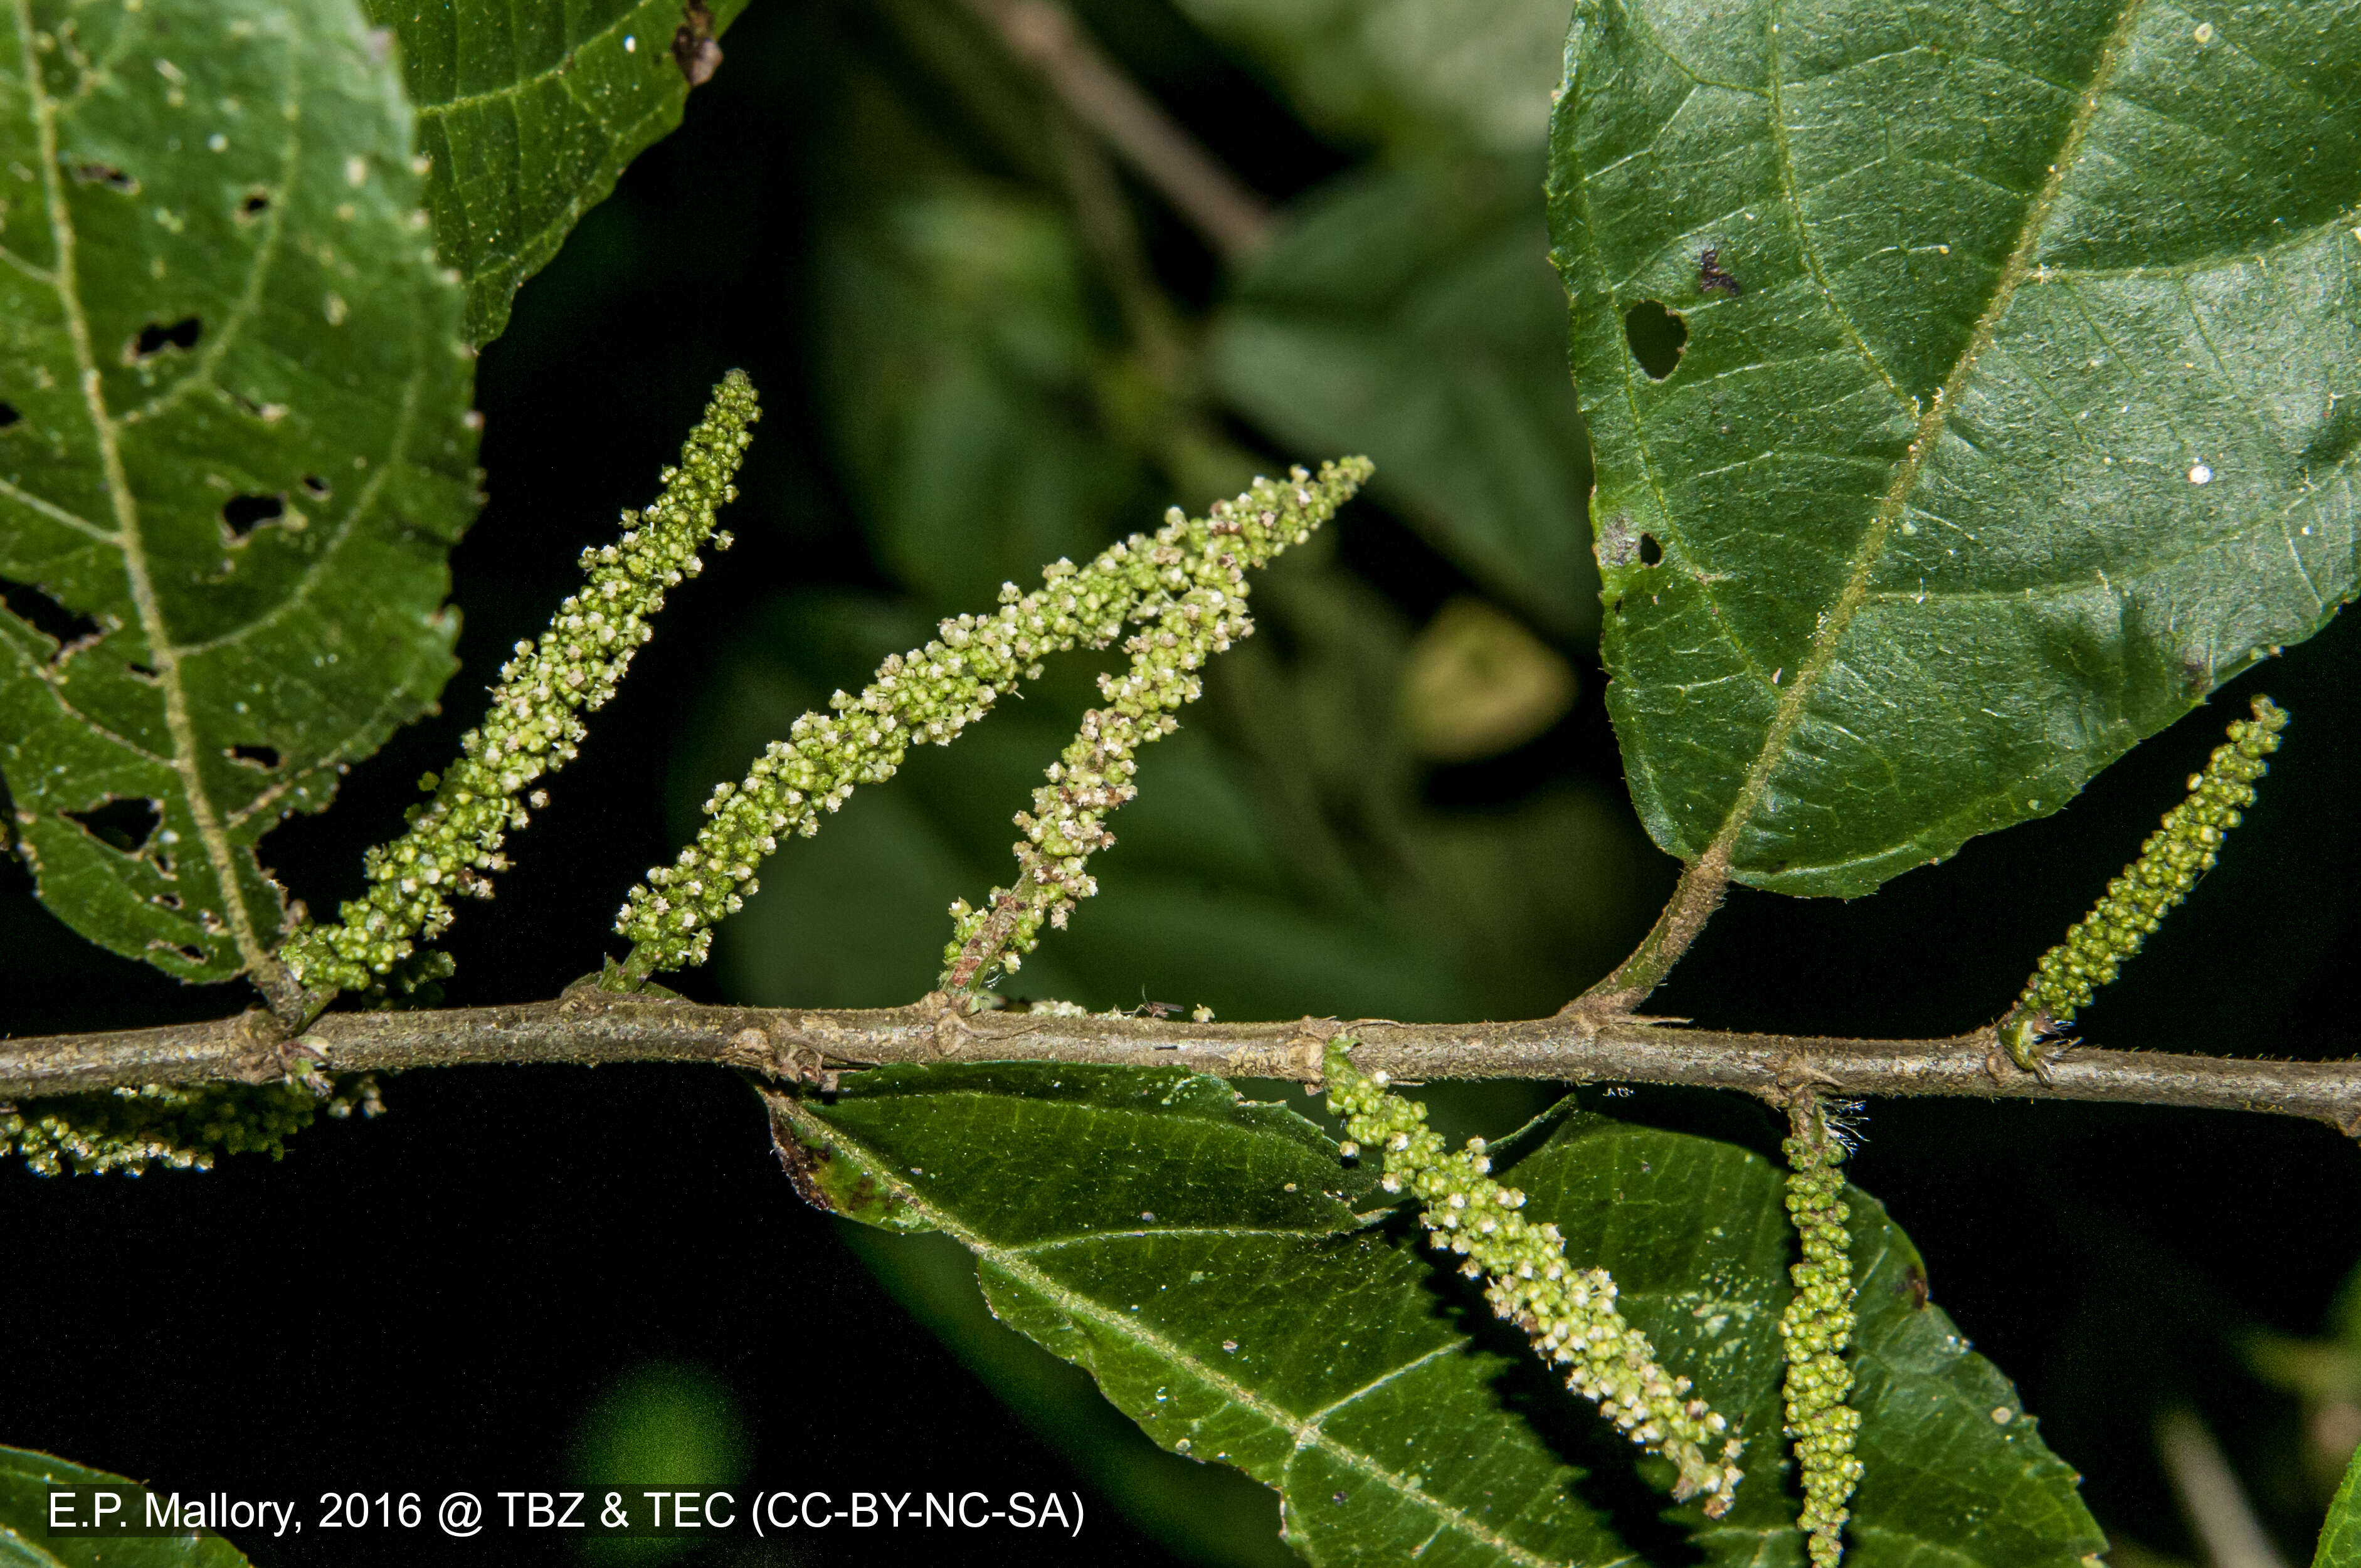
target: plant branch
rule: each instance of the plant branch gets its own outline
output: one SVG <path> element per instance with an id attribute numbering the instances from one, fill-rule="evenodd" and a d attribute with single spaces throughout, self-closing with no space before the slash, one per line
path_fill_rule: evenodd
<path id="1" fill-rule="evenodd" d="M 1831 1096 L 1964 1096 L 2112 1102 L 2261 1112 L 2318 1120 L 2361 1138 L 2361 1061 L 2292 1062 L 2070 1047 L 2046 1060 L 2047 1080 L 2011 1063 L 1990 1027 L 1943 1039 L 1877 1040 L 1750 1034 L 1678 1027 L 1642 1019 L 1572 1016 L 1502 1024 L 1412 1025 L 1382 1020 L 1204 1024 L 1105 1014 L 961 1014 L 939 992 L 909 1007 L 871 1010 L 737 1008 L 615 995 L 583 987 L 551 1002 L 493 1008 L 329 1014 L 287 1046 L 258 1013 L 202 1024 L 0 1042 L 0 1101 L 93 1091 L 152 1082 L 264 1081 L 286 1071 L 287 1052 L 317 1053 L 327 1070 L 350 1072 L 472 1064 L 712 1062 L 783 1079 L 818 1081 L 834 1072 L 888 1063 L 1037 1060 L 1134 1066 L 1176 1065 L 1223 1076 L 1318 1081 L 1326 1040 L 1343 1034 L 1359 1041 L 1356 1065 L 1405 1080 L 1492 1078 L 1692 1085 L 1747 1091 L 1782 1104 L 1805 1085 Z"/>
<path id="2" fill-rule="evenodd" d="M 1722 904 L 1729 883 L 1727 849 L 1718 844 L 1684 869 L 1675 891 L 1651 931 L 1623 963 L 1561 1011 L 1565 1016 L 1609 1017 L 1630 1014 L 1655 990 Z"/>
<path id="3" fill-rule="evenodd" d="M 1268 206 L 1108 59 L 1064 6 L 1054 0 L 964 0 L 968 9 L 993 29 L 1010 51 L 1037 72 L 1075 117 L 1106 140 L 1227 262 L 1248 260 L 1268 243 L 1273 225 Z"/>

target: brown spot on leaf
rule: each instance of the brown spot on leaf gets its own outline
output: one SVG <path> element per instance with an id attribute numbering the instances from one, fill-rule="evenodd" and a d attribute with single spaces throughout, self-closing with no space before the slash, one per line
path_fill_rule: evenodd
<path id="1" fill-rule="evenodd" d="M 814 1209 L 832 1213 L 838 1208 L 828 1194 L 820 1179 L 820 1171 L 833 1157 L 833 1150 L 826 1146 L 814 1146 L 805 1144 L 783 1109 L 784 1096 L 765 1096 L 770 1102 L 774 1150 L 785 1172 L 799 1197 Z"/>

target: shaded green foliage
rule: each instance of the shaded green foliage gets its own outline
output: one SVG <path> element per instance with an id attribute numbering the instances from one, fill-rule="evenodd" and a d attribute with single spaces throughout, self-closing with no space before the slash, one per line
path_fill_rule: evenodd
<path id="1" fill-rule="evenodd" d="M 1106 1394 L 1173 1452 L 1232 1464 L 1282 1491 L 1289 1539 L 1323 1563 L 1401 1562 L 1423 1541 L 1451 1563 L 1596 1562 L 1620 1555 L 1630 1449 L 1567 1404 L 1510 1334 L 1499 1340 L 1478 1299 L 1372 1208 L 1371 1163 L 1346 1166 L 1317 1128 L 1279 1106 L 1250 1104 L 1218 1081 L 1175 1070 L 1005 1065 L 884 1069 L 851 1082 L 831 1103 L 773 1098 L 783 1149 L 806 1195 L 864 1223 L 903 1232 L 942 1230 L 976 1253 L 986 1298 L 1004 1321 L 1093 1372 Z M 1728 1518 L 1708 1521 L 1693 1503 L 1670 1515 L 1714 1563 L 1801 1562 L 1777 1453 L 1783 1359 L 1776 1336 L 1793 1246 L 1777 1165 L 1734 1145 L 1576 1113 L 1496 1155 L 1528 1197 L 1527 1215 L 1561 1227 L 1570 1261 L 1611 1271 L 1626 1314 L 1715 1408 L 1741 1413 L 1750 1475 Z M 2046 1449 L 2011 1387 L 1924 1298 L 1924 1263 L 1872 1198 L 1849 1194 L 1860 1294 L 1861 1451 L 1869 1473 L 1854 1505 L 1853 1561 L 1898 1563 L 1938 1549 L 1957 1562 L 2070 1567 L 2104 1544 L 2075 1493 L 2073 1473 Z"/>
<path id="2" fill-rule="evenodd" d="M 1590 456 L 1559 338 L 1564 304 L 1542 258 L 1546 236 L 1531 193 L 1539 170 L 1531 159 L 1422 164 L 1337 182 L 1300 204 L 1287 231 L 1244 276 L 1209 351 L 1210 370 L 1224 398 L 1294 448 L 1311 451 L 1357 440 L 1378 465 L 1377 494 L 1394 502 L 1433 544 L 1490 591 L 1560 636 L 1596 633 L 1598 575 L 1584 543 Z"/>

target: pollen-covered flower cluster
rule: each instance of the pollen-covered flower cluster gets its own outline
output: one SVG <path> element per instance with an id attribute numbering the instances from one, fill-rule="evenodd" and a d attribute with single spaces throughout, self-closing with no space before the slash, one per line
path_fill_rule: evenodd
<path id="1" fill-rule="evenodd" d="M 1800 1240 L 1802 1260 L 1790 1270 L 1796 1290 L 1779 1324 L 1786 1358 L 1785 1431 L 1794 1444 L 1806 1501 L 1798 1519 L 1815 1568 L 1834 1568 L 1842 1556 L 1841 1531 L 1850 1516 L 1849 1502 L 1864 1469 L 1854 1450 L 1861 1417 L 1849 1401 L 1855 1379 L 1844 1357 L 1856 1324 L 1846 1204 L 1841 1201 L 1843 1146 L 1829 1131 L 1816 1102 L 1797 1117 L 1795 1133 L 1782 1146 L 1791 1167 L 1785 1204 Z"/>
<path id="2" fill-rule="evenodd" d="M 1433 1245 L 1462 1255 L 1461 1273 L 1487 1280 L 1487 1295 L 1497 1315 L 1520 1326 L 1552 1364 L 1569 1366 L 1568 1384 L 1637 1443 L 1676 1464 L 1675 1498 L 1704 1497 L 1704 1513 L 1719 1519 L 1730 1506 L 1743 1473 L 1733 1464 L 1742 1447 L 1725 1419 L 1691 1393 L 1691 1382 L 1660 1366 L 1648 1337 L 1627 1322 L 1616 1307 L 1617 1287 L 1605 1269 L 1570 1269 L 1555 1224 L 1529 1223 L 1520 1212 L 1526 1195 L 1491 1179 L 1483 1139 L 1474 1139 L 1458 1154 L 1448 1153 L 1440 1135 L 1425 1126 L 1426 1107 L 1389 1093 L 1384 1071 L 1362 1075 L 1348 1061 L 1349 1042 L 1331 1041 L 1323 1069 L 1331 1109 L 1345 1120 L 1348 1157 L 1367 1145 L 1383 1151 L 1385 1191 L 1415 1194 Z"/>
<path id="3" fill-rule="evenodd" d="M 1213 510 L 1229 532 L 1172 513 L 1154 538 L 1134 534 L 1080 569 L 1063 560 L 1045 570 L 1043 587 L 1027 595 L 1006 584 L 996 613 L 944 620 L 937 641 L 888 660 L 860 696 L 834 693 L 829 715 L 806 714 L 754 763 L 743 783 L 719 784 L 703 808 L 710 820 L 671 866 L 653 869 L 620 913 L 616 930 L 637 943 L 627 968 L 637 976 L 701 963 L 709 950 L 712 928 L 757 890 L 756 870 L 785 837 L 817 833 L 822 813 L 836 810 L 858 785 L 889 780 L 916 742 L 950 743 L 1021 680 L 1038 678 L 1043 657 L 1078 647 L 1104 648 L 1130 620 L 1148 624 L 1148 639 L 1159 639 L 1182 602 L 1196 606 L 1178 624 L 1227 614 L 1212 591 L 1234 592 L 1234 569 L 1264 562 L 1332 515 L 1368 475 L 1366 459 L 1326 465 L 1316 480 L 1300 469 L 1288 483 L 1261 482 L 1235 502 Z M 1148 694 L 1124 700 L 1144 716 Z"/>
<path id="4" fill-rule="evenodd" d="M 708 541 L 727 549 L 730 536 L 715 533 L 716 510 L 737 495 L 731 483 L 759 415 L 754 389 L 743 372 L 732 371 L 716 389 L 703 418 L 684 444 L 680 465 L 664 469 L 661 498 L 642 513 L 623 512 L 624 532 L 614 543 L 585 550 L 580 561 L 588 579 L 581 591 L 566 598 L 538 641 L 518 641 L 482 724 L 462 738 L 463 756 L 442 773 L 421 781 L 433 798 L 410 809 L 406 835 L 367 854 L 367 894 L 342 905 L 340 924 L 300 930 L 281 949 L 281 959 L 306 987 L 359 990 L 386 975 L 450 925 L 452 894 L 492 895 L 488 873 L 507 870 L 504 836 L 528 825 L 529 809 L 547 803 L 534 783 L 575 758 L 587 731 L 578 713 L 598 708 L 612 696 L 670 588 L 702 570 L 697 550 Z"/>
<path id="5" fill-rule="evenodd" d="M 1175 509 L 1146 555 L 1159 574 L 1158 591 L 1140 608 L 1145 628 L 1126 642 L 1130 666 L 1098 677 L 1106 706 L 1085 713 L 1078 736 L 1047 771 L 1048 785 L 1034 792 L 1032 810 L 1014 818 L 1027 837 L 1014 846 L 1019 871 L 1014 888 L 996 888 L 980 909 L 957 901 L 941 986 L 955 994 L 987 981 L 995 967 L 1014 970 L 1037 944 L 1044 922 L 1062 929 L 1078 901 L 1097 892 L 1086 864 L 1091 854 L 1115 842 L 1104 823 L 1107 814 L 1134 797 L 1138 749 L 1178 728 L 1173 712 L 1200 695 L 1202 666 L 1254 630 L 1246 610 L 1246 573 L 1309 535 L 1367 476 L 1367 463 L 1327 465 L 1317 482 L 1300 467 L 1284 482 L 1261 481 L 1235 500 L 1215 504 L 1206 520 L 1191 521 Z"/>
<path id="6" fill-rule="evenodd" d="M 282 1080 L 263 1084 L 215 1083 L 192 1087 L 151 1085 L 57 1097 L 0 1111 L 0 1154 L 14 1152 L 39 1175 L 120 1173 L 137 1176 L 153 1164 L 177 1169 L 210 1169 L 217 1155 L 258 1151 L 280 1158 L 286 1137 L 310 1125 L 322 1109 L 340 1118 L 357 1109 L 371 1116 L 382 1110 L 374 1079 L 365 1075 L 336 1083 Z"/>
<path id="7" fill-rule="evenodd" d="M 2000 1026 L 2001 1039 L 2020 1066 L 2034 1069 L 2041 1038 L 2064 1027 L 2141 946 L 2214 862 L 2225 835 L 2241 822 L 2241 809 L 2256 800 L 2255 782 L 2268 771 L 2266 758 L 2278 749 L 2289 715 L 2264 696 L 2253 700 L 2251 719 L 2234 721 L 2228 728 L 2229 742 L 2214 750 L 2204 770 L 2189 777 L 2187 799 L 2164 817 L 2161 828 L 2144 842 L 2138 859 L 2110 884 L 2097 905 L 2041 959 L 2018 1003 Z"/>

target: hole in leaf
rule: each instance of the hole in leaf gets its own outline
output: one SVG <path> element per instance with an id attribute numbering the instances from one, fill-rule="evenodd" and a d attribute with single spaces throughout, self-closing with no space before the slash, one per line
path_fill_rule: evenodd
<path id="1" fill-rule="evenodd" d="M 162 821 L 159 804 L 148 798 L 114 799 L 100 806 L 86 811 L 60 813 L 91 835 L 126 854 L 137 854 Z"/>
<path id="2" fill-rule="evenodd" d="M 0 430 L 4 430 L 20 422 L 22 416 L 13 406 L 4 401 L 0 401 Z"/>
<path id="3" fill-rule="evenodd" d="M 202 321 L 192 315 L 168 325 L 151 323 L 142 329 L 134 345 L 133 358 L 146 359 L 171 346 L 185 350 L 194 348 L 202 334 Z"/>
<path id="4" fill-rule="evenodd" d="M 38 587 L 0 578 L 0 603 L 22 620 L 59 642 L 60 652 L 97 639 L 104 629 L 93 618 L 74 612 Z"/>
<path id="5" fill-rule="evenodd" d="M 1639 560 L 1644 565 L 1653 565 L 1660 563 L 1664 557 L 1662 546 L 1652 533 L 1642 532 L 1639 542 Z"/>
<path id="6" fill-rule="evenodd" d="M 207 961 L 210 955 L 192 946 L 172 944 L 159 938 L 151 940 L 148 946 L 150 949 L 171 953 L 192 964 L 202 964 Z"/>
<path id="7" fill-rule="evenodd" d="M 286 513 L 283 495 L 244 494 L 234 497 L 222 507 L 221 516 L 233 539 L 243 539 L 260 524 L 280 519 Z"/>
<path id="8" fill-rule="evenodd" d="M 126 670 L 137 679 L 148 684 L 155 684 L 159 678 L 159 672 L 151 665 L 134 661 L 126 663 Z"/>
<path id="9" fill-rule="evenodd" d="M 270 196 L 267 191 L 258 188 L 249 192 L 238 205 L 236 215 L 240 222 L 250 222 L 268 209 L 270 203 Z"/>
<path id="10" fill-rule="evenodd" d="M 1662 381 L 1673 373 L 1685 348 L 1688 331 L 1683 317 L 1658 302 L 1644 299 L 1632 306 L 1625 314 L 1627 341 L 1634 357 L 1650 378 Z"/>
<path id="11" fill-rule="evenodd" d="M 128 194 L 135 193 L 140 189 L 138 181 L 115 166 L 94 161 L 74 165 L 71 170 L 71 177 L 79 184 L 102 183 L 117 192 Z"/>
<path id="12" fill-rule="evenodd" d="M 318 475 L 307 474 L 302 477 L 300 483 L 307 494 L 318 500 L 325 500 L 332 493 L 330 484 Z"/>
<path id="13" fill-rule="evenodd" d="M 183 902 L 178 894 L 167 892 L 152 895 L 151 902 L 162 907 L 177 912 L 184 907 Z"/>
<path id="14" fill-rule="evenodd" d="M 267 771 L 275 770 L 281 764 L 281 753 L 270 747 L 241 744 L 227 748 L 226 754 L 236 762 Z"/>

